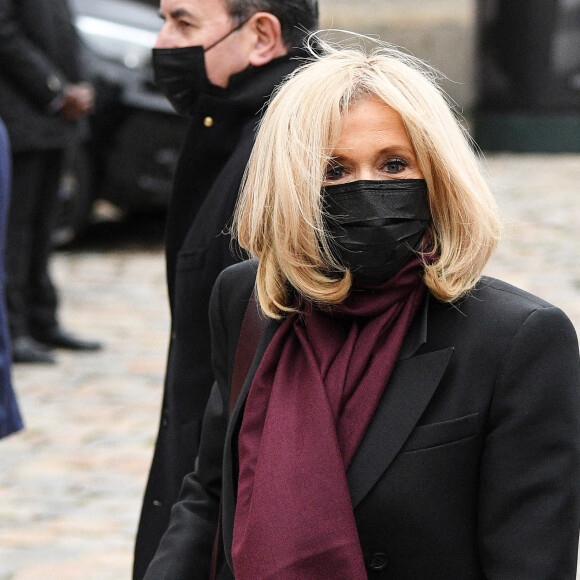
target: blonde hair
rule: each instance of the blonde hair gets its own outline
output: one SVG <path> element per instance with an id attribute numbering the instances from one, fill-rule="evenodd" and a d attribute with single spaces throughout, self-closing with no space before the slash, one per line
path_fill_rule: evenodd
<path id="1" fill-rule="evenodd" d="M 443 301 L 454 301 L 473 288 L 497 243 L 499 228 L 496 204 L 486 183 L 466 133 L 454 116 L 443 94 L 434 80 L 434 71 L 419 60 L 388 45 L 374 41 L 377 47 L 368 54 L 361 48 L 336 48 L 314 36 L 319 48 L 311 49 L 312 61 L 298 68 L 275 92 L 261 123 L 243 182 L 234 220 L 234 232 L 241 246 L 259 260 L 256 285 L 260 304 L 266 314 L 275 318 L 295 309 L 288 284 L 304 299 L 324 304 L 341 303 L 351 289 L 351 275 L 332 258 L 324 231 L 321 189 L 326 168 L 339 137 L 342 117 L 360 100 L 371 97 L 385 103 L 400 114 L 427 184 L 432 219 L 429 229 L 434 260 L 426 260 L 423 279 L 433 295 Z"/>

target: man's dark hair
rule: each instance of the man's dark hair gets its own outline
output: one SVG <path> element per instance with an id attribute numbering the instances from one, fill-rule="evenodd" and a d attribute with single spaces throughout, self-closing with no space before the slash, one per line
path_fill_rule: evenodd
<path id="1" fill-rule="evenodd" d="M 227 9 L 233 21 L 239 24 L 250 18 L 255 12 L 267 12 L 276 16 L 281 24 L 283 40 L 287 48 L 298 47 L 302 45 L 305 34 L 318 28 L 318 0 L 224 0 Z"/>

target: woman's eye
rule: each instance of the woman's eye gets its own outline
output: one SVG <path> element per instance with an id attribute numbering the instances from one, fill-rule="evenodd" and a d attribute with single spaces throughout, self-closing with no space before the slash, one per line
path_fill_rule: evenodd
<path id="1" fill-rule="evenodd" d="M 387 161 L 384 166 L 387 172 L 392 173 L 398 173 L 402 171 L 408 165 L 405 161 L 401 159 L 393 159 Z"/>
<path id="2" fill-rule="evenodd" d="M 325 175 L 325 180 L 334 180 L 339 179 L 343 176 L 344 168 L 340 165 L 330 165 L 327 169 Z"/>

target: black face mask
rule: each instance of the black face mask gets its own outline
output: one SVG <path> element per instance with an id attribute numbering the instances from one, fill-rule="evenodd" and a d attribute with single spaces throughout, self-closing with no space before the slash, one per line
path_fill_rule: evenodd
<path id="1" fill-rule="evenodd" d="M 333 256 L 352 273 L 355 283 L 362 285 L 377 285 L 387 281 L 412 257 L 420 244 L 430 220 L 427 185 L 424 179 L 393 179 L 376 181 L 364 180 L 323 187 L 323 199 L 325 214 L 325 225 L 331 238 L 330 245 Z"/>
<path id="2" fill-rule="evenodd" d="M 201 46 L 193 46 L 180 48 L 158 49 L 152 49 L 152 61 L 155 83 L 170 102 L 177 113 L 186 116 L 191 115 L 201 94 L 207 91 L 209 87 L 213 86 L 208 79 L 205 64 L 205 54 L 243 26 L 248 21 L 244 21 L 206 49 Z"/>

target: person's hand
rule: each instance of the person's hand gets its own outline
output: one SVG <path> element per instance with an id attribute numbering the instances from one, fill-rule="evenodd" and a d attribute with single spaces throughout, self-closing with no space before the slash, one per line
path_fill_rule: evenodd
<path id="1" fill-rule="evenodd" d="M 92 111 L 94 104 L 94 88 L 88 83 L 82 83 L 72 84 L 67 86 L 64 93 L 65 100 L 59 111 L 62 116 L 67 120 L 73 120 L 87 115 Z"/>

